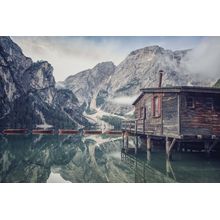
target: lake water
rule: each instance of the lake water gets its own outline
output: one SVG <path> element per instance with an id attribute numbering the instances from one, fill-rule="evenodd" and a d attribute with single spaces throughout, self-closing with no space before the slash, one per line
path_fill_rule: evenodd
<path id="1" fill-rule="evenodd" d="M 57 182 L 61 183 L 76 182 L 127 182 L 131 183 L 136 182 L 220 182 L 220 157 L 215 155 L 208 156 L 204 153 L 194 153 L 190 152 L 174 153 L 172 162 L 167 161 L 164 150 L 153 150 L 151 155 L 143 154 L 134 155 L 121 153 L 122 144 L 122 140 L 120 136 L 96 135 L 85 136 L 73 135 L 8 135 L 2 135 L 0 138 L 0 182 Z"/>

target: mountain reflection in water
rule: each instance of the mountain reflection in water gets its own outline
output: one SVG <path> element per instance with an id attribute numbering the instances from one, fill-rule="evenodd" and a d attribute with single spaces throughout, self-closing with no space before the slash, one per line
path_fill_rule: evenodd
<path id="1" fill-rule="evenodd" d="M 60 182 L 64 183 L 69 182 L 159 182 L 220 182 L 220 162 L 219 157 L 208 157 L 202 153 L 174 153 L 174 161 L 167 161 L 163 150 L 153 150 L 152 155 L 140 154 L 136 155 L 121 153 L 122 144 L 122 140 L 120 136 L 96 135 L 85 136 L 73 135 L 10 135 L 8 136 L 0 136 L 0 182 Z"/>

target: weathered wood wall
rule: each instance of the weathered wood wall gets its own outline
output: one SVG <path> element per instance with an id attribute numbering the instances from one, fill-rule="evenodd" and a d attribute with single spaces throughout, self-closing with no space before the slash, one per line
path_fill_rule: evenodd
<path id="1" fill-rule="evenodd" d="M 137 120 L 138 118 L 137 125 L 137 129 L 138 131 L 142 131 L 149 134 L 158 135 L 164 135 L 173 136 L 178 135 L 178 99 L 177 94 L 173 93 L 157 93 L 153 94 L 147 93 L 136 103 L 135 108 L 135 115 Z M 160 103 L 161 108 L 161 112 L 160 116 L 155 117 L 152 113 L 152 100 L 153 96 L 157 96 L 160 97 L 161 105 Z M 144 110 L 145 108 L 145 112 L 144 114 Z"/>
<path id="2" fill-rule="evenodd" d="M 181 118 L 180 125 L 181 125 L 180 130 L 182 135 L 220 135 L 220 95 L 218 94 L 214 94 L 194 93 L 183 93 L 181 95 L 180 120 Z M 194 100 L 194 107 L 192 108 L 188 107 L 186 101 L 187 97 L 192 97 Z M 211 107 L 210 102 L 210 98 L 213 99 L 213 107 Z"/>
<path id="3" fill-rule="evenodd" d="M 153 94 L 148 94 L 148 93 L 144 95 L 135 106 L 135 113 L 137 120 L 138 118 L 137 125 L 137 130 L 140 131 L 146 132 L 151 134 L 160 135 L 162 130 L 161 129 L 161 117 L 153 117 L 152 112 L 152 102 Z M 156 95 L 160 95 L 162 94 L 158 94 Z"/>
<path id="4" fill-rule="evenodd" d="M 170 137 L 178 135 L 220 135 L 220 94 L 202 93 L 195 93 L 186 92 L 182 93 L 159 93 L 155 94 L 147 93 L 136 103 L 135 108 L 135 114 L 137 120 L 138 118 L 137 130 L 148 134 L 170 136 Z M 161 96 L 161 117 L 154 117 L 152 114 L 152 99 L 154 95 Z M 187 106 L 187 97 L 192 97 L 194 101 L 194 106 L 192 107 Z M 145 108 L 146 113 L 143 112 Z"/>
<path id="5" fill-rule="evenodd" d="M 163 97 L 162 107 L 163 115 L 163 134 L 166 136 L 174 136 L 179 135 L 179 129 L 178 110 L 178 94 L 176 93 L 165 93 Z"/>

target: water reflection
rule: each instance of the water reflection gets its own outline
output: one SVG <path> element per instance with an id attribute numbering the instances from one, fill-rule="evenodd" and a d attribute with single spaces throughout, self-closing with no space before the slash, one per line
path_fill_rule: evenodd
<path id="1" fill-rule="evenodd" d="M 146 153 L 136 154 L 131 151 L 127 154 L 125 150 L 122 150 L 122 159 L 132 170 L 135 175 L 135 182 L 160 182 L 184 182 L 188 183 L 190 182 L 194 183 L 199 182 L 220 182 L 220 155 L 215 154 L 208 156 L 204 153 L 175 152 L 173 155 L 174 159 L 172 161 L 168 160 L 164 151 L 160 149 L 161 150 L 149 151 Z"/>
<path id="2" fill-rule="evenodd" d="M 219 157 L 212 156 L 208 157 L 203 153 L 177 152 L 173 154 L 173 161 L 167 161 L 164 150 L 157 150 L 155 149 L 151 152 L 134 154 L 121 151 L 122 143 L 121 136 L 95 135 L 86 136 L 74 135 L 65 136 L 59 135 L 18 135 L 16 136 L 0 136 L 0 182 L 61 182 L 65 183 L 72 182 L 163 182 L 220 182 L 220 162 Z M 129 141 L 129 147 L 135 149 L 135 141 Z"/>
<path id="3" fill-rule="evenodd" d="M 26 136 L 19 135 L 15 136 L 0 136 L 0 182 L 132 182 L 129 168 L 122 162 L 120 156 L 121 142 L 121 138 L 116 136 L 110 137 L 106 135 L 98 136 L 93 135 L 83 137 L 75 135 L 71 136 L 47 135 L 28 135 Z"/>

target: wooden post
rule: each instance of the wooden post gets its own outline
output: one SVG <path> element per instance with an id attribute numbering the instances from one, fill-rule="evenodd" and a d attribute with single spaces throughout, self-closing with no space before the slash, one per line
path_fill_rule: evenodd
<path id="1" fill-rule="evenodd" d="M 171 174 L 171 178 L 173 178 L 176 182 L 176 179 L 174 171 L 173 171 L 171 163 L 169 159 L 166 159 L 166 172 L 168 177 L 170 177 L 170 173 Z"/>
<path id="2" fill-rule="evenodd" d="M 151 160 L 151 151 L 149 150 L 147 150 L 147 161 L 150 162 Z"/>
<path id="3" fill-rule="evenodd" d="M 181 146 L 181 142 L 178 142 L 177 148 L 177 152 L 180 152 Z"/>
<path id="4" fill-rule="evenodd" d="M 143 120 L 143 132 L 145 135 L 145 117 Z"/>
<path id="5" fill-rule="evenodd" d="M 138 137 L 139 136 L 135 135 L 135 154 L 137 154 L 138 148 Z"/>
<path id="6" fill-rule="evenodd" d="M 208 141 L 207 140 L 204 144 L 205 151 L 208 152 L 209 146 L 210 145 Z"/>
<path id="7" fill-rule="evenodd" d="M 135 120 L 135 134 L 137 134 L 137 120 Z"/>
<path id="8" fill-rule="evenodd" d="M 147 150 L 151 151 L 152 144 L 151 137 L 149 136 L 147 136 Z"/>
<path id="9" fill-rule="evenodd" d="M 166 151 L 167 159 L 170 160 L 172 159 L 172 156 L 171 151 L 176 142 L 176 138 L 173 138 L 172 143 L 171 140 L 169 137 L 166 137 Z"/>
<path id="10" fill-rule="evenodd" d="M 128 133 L 126 131 L 126 151 L 128 149 L 129 145 Z"/>
<path id="11" fill-rule="evenodd" d="M 170 159 L 170 150 L 169 152 L 170 143 L 171 143 L 169 138 L 167 136 L 166 138 L 166 151 L 167 159 Z"/>
<path id="12" fill-rule="evenodd" d="M 124 147 L 124 132 L 122 132 L 122 143 L 123 141 L 122 145 L 123 143 L 123 149 Z"/>

